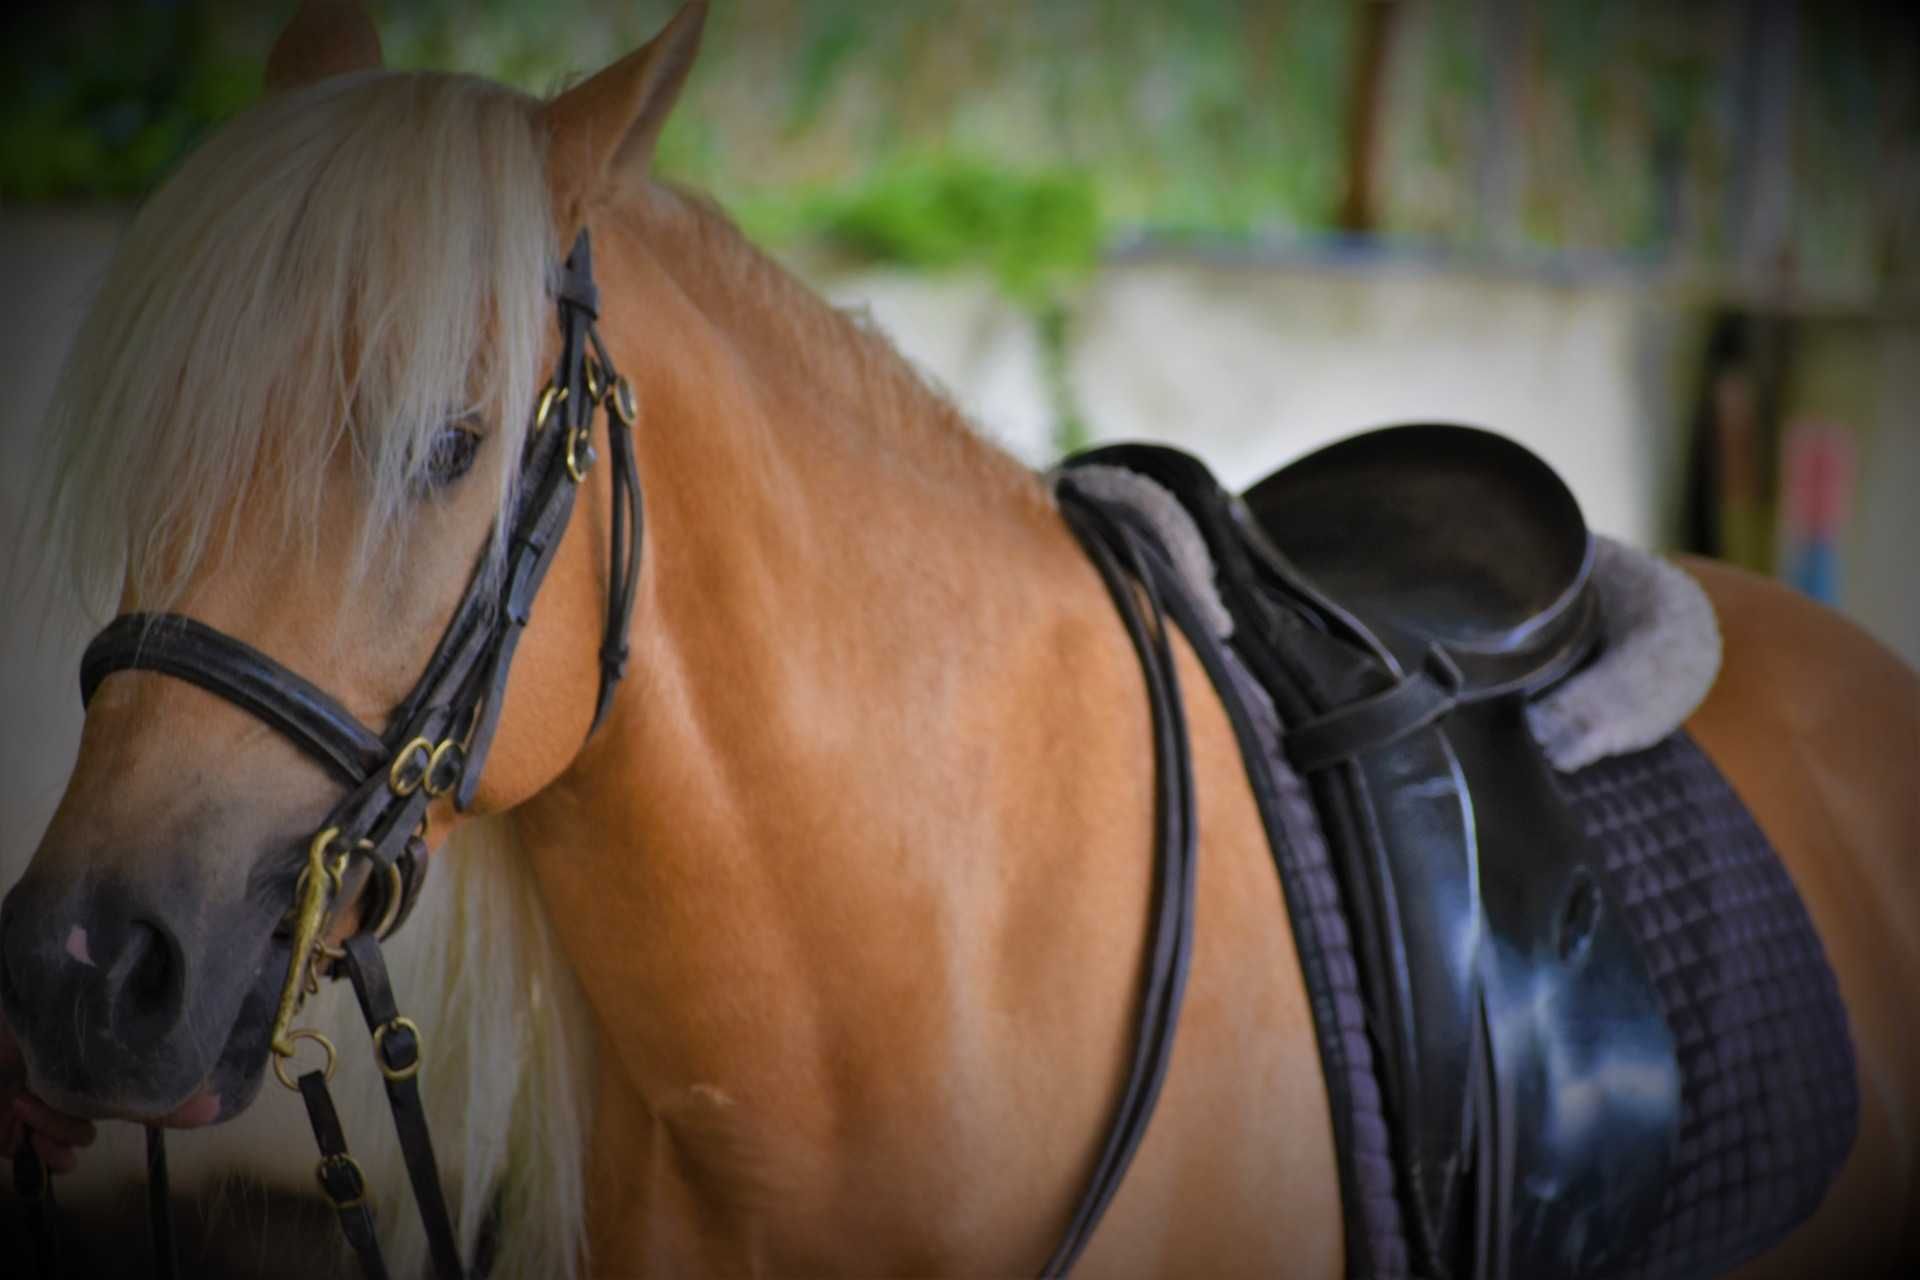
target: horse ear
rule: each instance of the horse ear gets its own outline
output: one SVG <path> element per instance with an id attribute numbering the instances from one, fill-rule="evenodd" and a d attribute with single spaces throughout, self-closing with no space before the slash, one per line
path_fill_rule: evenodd
<path id="1" fill-rule="evenodd" d="M 607 185 L 634 186 L 646 177 L 659 137 L 699 49 L 707 11 L 707 0 L 690 0 L 651 42 L 545 104 L 541 115 L 550 138 L 550 172 L 558 207 L 576 206 Z"/>
<path id="2" fill-rule="evenodd" d="M 265 81 L 268 92 L 282 92 L 345 73 L 381 68 L 383 61 L 378 32 L 358 0 L 305 0 L 275 43 L 268 60 Z"/>

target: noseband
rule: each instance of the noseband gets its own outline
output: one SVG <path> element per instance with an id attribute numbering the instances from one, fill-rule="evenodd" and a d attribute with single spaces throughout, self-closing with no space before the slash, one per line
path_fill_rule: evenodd
<path id="1" fill-rule="evenodd" d="M 159 671 L 217 694 L 277 729 L 351 788 L 312 836 L 294 888 L 290 959 L 270 1036 L 274 1070 L 281 1083 L 303 1094 L 322 1154 L 317 1175 L 369 1277 L 385 1277 L 362 1172 L 348 1151 L 327 1089 L 336 1050 L 320 1032 L 291 1027 L 305 995 L 316 990 L 320 956 L 341 962 L 353 983 L 370 1031 L 438 1276 L 446 1280 L 466 1274 L 440 1183 L 416 1082 L 422 1051 L 419 1028 L 396 1009 L 378 943 L 405 921 L 425 877 L 427 808 L 444 796 L 463 812 L 470 805 L 493 739 L 516 647 L 596 455 L 591 438 L 596 409 L 604 402 L 614 469 L 610 585 L 593 730 L 603 721 L 627 662 L 630 615 L 638 578 L 642 508 L 630 430 L 637 411 L 631 387 L 614 369 L 595 327 L 598 303 L 587 232 L 582 229 L 552 288 L 564 341 L 558 365 L 539 399 L 525 446 L 500 558 L 487 549 L 459 606 L 416 685 L 377 734 L 320 688 L 249 645 L 181 614 L 125 614 L 110 624 L 90 643 L 81 665 L 83 702 L 115 671 Z M 358 934 L 337 950 L 324 942 L 325 925 L 357 896 L 366 898 Z M 151 1197 L 161 1270 L 172 1274 L 164 1190 Z M 291 1079 L 288 1068 L 302 1039 L 318 1043 L 325 1065 Z M 151 1176 L 164 1179 L 164 1153 L 155 1127 L 149 1137 Z M 349 893 L 349 876 L 366 874 L 364 894 Z"/>

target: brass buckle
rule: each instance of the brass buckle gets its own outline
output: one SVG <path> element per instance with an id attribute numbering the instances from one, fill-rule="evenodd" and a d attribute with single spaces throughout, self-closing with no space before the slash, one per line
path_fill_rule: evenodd
<path id="1" fill-rule="evenodd" d="M 420 783 L 428 796 L 438 798 L 451 792 L 460 780 L 465 768 L 464 748 L 461 742 L 449 738 L 439 743 L 433 750 Z M 457 767 L 443 780 L 439 780 L 443 765 L 459 756 Z"/>
<path id="2" fill-rule="evenodd" d="M 411 795 L 422 785 L 431 769 L 434 755 L 434 744 L 424 737 L 417 737 L 407 743 L 397 752 L 389 769 L 389 786 L 395 795 L 403 798 Z M 403 771 L 403 766 L 412 764 L 417 760 L 421 767 L 416 771 Z"/>
<path id="3" fill-rule="evenodd" d="M 381 1073 L 387 1080 L 398 1083 L 411 1079 L 419 1072 L 424 1054 L 424 1039 L 417 1024 L 406 1016 L 397 1016 L 376 1029 L 373 1036 L 376 1063 Z M 403 1029 L 411 1031 L 415 1039 L 414 1060 L 404 1068 L 396 1069 L 388 1067 L 383 1050 L 384 1037 L 390 1032 Z"/>
<path id="4" fill-rule="evenodd" d="M 589 353 L 584 361 L 584 380 L 589 399 L 596 401 L 600 399 L 604 385 L 602 368 L 595 356 Z"/>
<path id="5" fill-rule="evenodd" d="M 624 375 L 616 375 L 611 386 L 608 390 L 605 401 L 608 408 L 622 423 L 630 427 L 634 424 L 637 416 L 637 403 L 630 383 Z"/>
<path id="6" fill-rule="evenodd" d="M 584 482 L 595 461 L 595 455 L 591 443 L 591 420 L 573 430 L 566 447 L 565 465 L 570 476 L 576 483 Z"/>
<path id="7" fill-rule="evenodd" d="M 567 399 L 567 389 L 549 382 L 543 391 L 537 405 L 534 423 L 534 434 L 539 434 L 550 421 L 553 411 Z"/>
<path id="8" fill-rule="evenodd" d="M 366 1180 L 363 1169 L 350 1153 L 340 1152 L 323 1156 L 316 1166 L 315 1175 L 323 1194 L 338 1211 L 344 1211 L 359 1207 L 365 1203 Z M 353 1184 L 359 1190 L 347 1198 L 337 1199 L 328 1183 L 327 1176 L 330 1169 L 340 1169 L 349 1173 Z"/>
<path id="9" fill-rule="evenodd" d="M 385 867 L 389 882 L 381 920 L 376 925 L 373 930 L 376 940 L 383 941 L 388 937 L 398 916 L 405 894 L 405 881 L 397 862 L 388 862 Z"/>
<path id="10" fill-rule="evenodd" d="M 292 1046 L 300 1040 L 312 1040 L 320 1046 L 324 1052 L 323 1081 L 330 1082 L 334 1073 L 337 1057 L 335 1047 L 328 1037 L 316 1030 L 302 1028 L 290 1032 L 287 1038 L 288 1048 L 283 1054 L 276 1046 L 272 1059 L 274 1073 L 281 1084 L 291 1091 L 299 1092 L 299 1086 L 289 1074 L 288 1065 L 295 1051 Z"/>

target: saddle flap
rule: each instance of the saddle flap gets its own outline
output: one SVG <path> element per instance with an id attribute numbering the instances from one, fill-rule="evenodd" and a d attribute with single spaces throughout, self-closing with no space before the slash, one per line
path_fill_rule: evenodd
<path id="1" fill-rule="evenodd" d="M 1492 1139 L 1485 1154 L 1501 1205 L 1485 1207 L 1503 1228 L 1492 1233 L 1477 1273 L 1493 1277 L 1577 1277 L 1601 1275 L 1631 1255 L 1658 1216 L 1678 1138 L 1681 1080 L 1676 1041 L 1625 909 L 1609 890 L 1602 847 L 1583 833 L 1524 723 L 1520 699 L 1511 697 L 1456 712 L 1447 729 L 1472 795 L 1482 901 L 1487 925 L 1482 988 L 1494 1071 Z"/>

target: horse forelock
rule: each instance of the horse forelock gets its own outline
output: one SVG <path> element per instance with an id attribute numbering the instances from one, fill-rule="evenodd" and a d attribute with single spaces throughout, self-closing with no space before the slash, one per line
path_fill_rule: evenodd
<path id="1" fill-rule="evenodd" d="M 185 161 L 133 220 L 72 348 L 46 422 L 44 536 L 91 608 L 109 606 L 125 583 L 147 608 L 165 607 L 239 539 L 266 550 L 314 554 L 323 521 L 353 520 L 350 585 L 397 563 L 382 552 L 401 543 L 417 470 L 446 421 L 470 414 L 516 458 L 536 389 L 538 354 L 551 323 L 545 292 L 554 246 L 534 100 L 494 84 L 459 76 L 379 72 L 338 78 L 262 101 L 226 125 Z M 322 478 L 349 464 L 356 484 L 348 512 Z M 497 467 L 504 503 L 515 467 Z"/>

